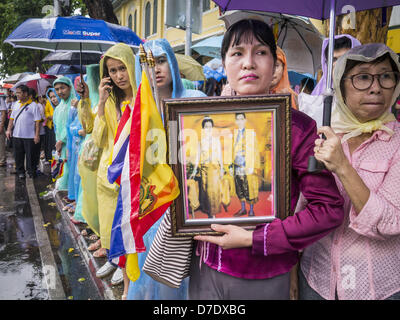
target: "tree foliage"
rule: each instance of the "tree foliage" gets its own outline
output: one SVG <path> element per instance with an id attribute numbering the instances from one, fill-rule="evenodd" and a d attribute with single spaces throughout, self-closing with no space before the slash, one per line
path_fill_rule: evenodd
<path id="1" fill-rule="evenodd" d="M 1 56 L 0 73 L 0 78 L 4 78 L 8 75 L 27 71 L 34 72 L 45 72 L 45 67 L 40 61 L 50 52 L 42 50 L 36 50 L 20 48 L 14 48 L 9 44 L 3 42 L 12 32 L 16 27 L 29 18 L 43 18 L 52 13 L 49 9 L 53 4 L 53 0 L 2 0 L 0 3 L 0 21 L 3 22 L 0 31 L 0 52 Z M 82 0 L 64 1 L 61 7 L 61 15 L 67 16 L 72 14 L 78 8 L 82 8 L 82 14 L 86 14 L 86 8 Z"/>

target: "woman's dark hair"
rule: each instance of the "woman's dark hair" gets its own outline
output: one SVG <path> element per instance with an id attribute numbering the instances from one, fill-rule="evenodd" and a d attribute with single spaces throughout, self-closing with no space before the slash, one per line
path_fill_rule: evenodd
<path id="1" fill-rule="evenodd" d="M 305 87 L 305 91 L 312 92 L 314 89 L 315 85 L 314 80 L 308 77 L 306 77 L 301 80 L 301 86 L 302 88 Z"/>
<path id="2" fill-rule="evenodd" d="M 334 51 L 344 49 L 344 48 L 351 49 L 352 47 L 352 40 L 346 37 L 341 37 L 334 40 Z M 326 61 L 327 59 L 328 61 L 328 56 L 329 44 L 328 44 L 325 49 L 324 53 Z"/>
<path id="3" fill-rule="evenodd" d="M 209 122 L 213 125 L 211 126 L 214 127 L 214 123 L 212 119 L 208 117 L 207 117 L 203 119 L 202 124 L 202 125 L 203 130 L 205 125 L 208 121 Z"/>
<path id="4" fill-rule="evenodd" d="M 237 22 L 231 25 L 227 30 L 224 36 L 221 47 L 221 57 L 223 62 L 230 45 L 237 45 L 244 41 L 250 41 L 252 35 L 261 43 L 269 47 L 275 62 L 277 58 L 276 51 L 276 45 L 275 38 L 271 29 L 268 24 L 258 20 L 249 19 L 245 19 Z"/>
<path id="5" fill-rule="evenodd" d="M 209 78 L 206 80 L 205 89 L 205 94 L 208 96 L 213 96 L 215 92 L 217 80 L 213 78 Z"/>
<path id="6" fill-rule="evenodd" d="M 29 88 L 29 95 L 33 98 L 31 99 L 37 102 L 37 95 L 36 91 L 32 88 Z"/>
<path id="7" fill-rule="evenodd" d="M 123 90 L 121 89 L 110 79 L 112 87 L 111 95 L 110 95 L 113 100 L 118 111 L 121 113 L 121 104 L 125 99 L 125 94 Z M 108 77 L 110 77 L 108 70 L 107 64 L 107 60 L 110 58 L 106 56 L 104 59 L 103 66 L 103 78 Z"/>

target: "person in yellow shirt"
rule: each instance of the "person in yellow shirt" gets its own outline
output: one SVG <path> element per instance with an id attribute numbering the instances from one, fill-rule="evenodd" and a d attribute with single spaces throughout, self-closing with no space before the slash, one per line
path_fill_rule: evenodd
<path id="1" fill-rule="evenodd" d="M 49 88 L 46 93 L 47 101 L 46 99 L 45 110 L 46 123 L 45 126 L 45 157 L 46 161 L 50 161 L 52 158 L 52 150 L 55 149 L 55 145 L 56 141 L 55 137 L 53 121 L 53 116 L 54 110 L 60 102 L 60 99 L 56 93 L 55 88 Z"/>

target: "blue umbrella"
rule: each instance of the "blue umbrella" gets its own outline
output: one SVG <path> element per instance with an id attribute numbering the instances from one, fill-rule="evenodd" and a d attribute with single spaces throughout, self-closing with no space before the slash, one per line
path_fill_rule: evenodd
<path id="1" fill-rule="evenodd" d="M 213 78 L 219 82 L 221 79 L 226 78 L 226 75 L 224 71 L 218 70 L 214 70 L 208 66 L 204 64 L 203 68 L 203 72 L 206 78 L 206 79 Z"/>
<path id="2" fill-rule="evenodd" d="M 293 86 L 300 85 L 301 81 L 305 78 L 308 78 L 315 83 L 316 82 L 314 76 L 308 73 L 301 73 L 293 71 L 288 71 L 289 79 L 290 84 Z"/>
<path id="3" fill-rule="evenodd" d="M 221 58 L 220 52 L 222 43 L 223 35 L 219 36 L 214 36 L 201 41 L 196 44 L 192 46 L 192 49 L 199 53 L 201 55 L 207 56 L 215 58 Z"/>
<path id="4" fill-rule="evenodd" d="M 51 66 L 46 73 L 46 74 L 51 75 L 58 75 L 75 74 L 79 74 L 80 72 L 80 66 L 78 65 L 70 65 L 60 64 L 56 64 L 52 66 Z M 86 73 L 86 69 L 83 65 L 83 73 Z"/>
<path id="5" fill-rule="evenodd" d="M 133 31 L 126 27 L 113 24 L 100 20 L 88 18 L 81 16 L 73 16 L 71 17 L 55 17 L 42 19 L 38 18 L 31 18 L 25 21 L 21 24 L 8 36 L 4 42 L 8 43 L 17 48 L 26 48 L 53 51 L 65 51 L 80 52 L 82 57 L 82 52 L 95 53 L 102 53 L 112 46 L 117 43 L 122 42 L 134 48 L 138 48 L 142 41 Z"/>
<path id="6" fill-rule="evenodd" d="M 70 17 L 56 17 L 43 19 L 37 18 L 32 18 L 25 21 L 21 24 L 8 36 L 4 42 L 16 47 L 46 50 L 51 51 L 64 51 L 83 52 L 102 53 L 116 43 L 122 42 L 134 48 L 138 48 L 142 41 L 133 31 L 126 27 L 113 24 L 100 20 L 88 18 L 81 16 L 74 16 Z"/>

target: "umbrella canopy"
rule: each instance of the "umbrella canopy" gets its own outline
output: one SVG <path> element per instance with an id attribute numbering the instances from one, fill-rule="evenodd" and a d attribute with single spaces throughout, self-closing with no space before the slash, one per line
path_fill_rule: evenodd
<path id="1" fill-rule="evenodd" d="M 38 95 L 42 96 L 46 94 L 46 89 L 49 85 L 50 87 L 54 81 L 57 77 L 52 75 L 49 75 L 38 73 L 30 75 L 27 75 L 17 82 L 17 83 L 10 89 L 15 92 L 17 87 L 22 84 L 26 85 L 31 88 L 35 89 Z"/>
<path id="2" fill-rule="evenodd" d="M 4 84 L 0 87 L 7 89 L 11 89 L 13 86 L 14 85 L 10 83 L 6 83 Z"/>
<path id="3" fill-rule="evenodd" d="M 205 80 L 205 78 L 202 65 L 193 58 L 189 56 L 181 54 L 175 54 L 178 63 L 179 71 L 183 74 L 185 78 L 192 81 L 196 81 Z"/>
<path id="4" fill-rule="evenodd" d="M 116 43 L 122 42 L 136 49 L 142 42 L 140 38 L 129 28 L 109 23 L 102 20 L 93 19 L 80 16 L 72 16 L 70 17 L 54 17 L 46 19 L 32 18 L 25 21 L 16 28 L 7 38 L 4 42 L 10 44 L 14 47 L 37 49 L 52 51 L 93 52 L 101 54 Z"/>
<path id="5" fill-rule="evenodd" d="M 316 83 L 316 81 L 312 74 L 306 73 L 300 73 L 293 71 L 288 71 L 289 80 L 291 85 L 293 88 L 297 85 L 300 85 L 302 80 L 305 78 L 309 78 L 312 82 L 313 80 L 314 86 Z"/>
<path id="6" fill-rule="evenodd" d="M 19 73 L 12 75 L 4 80 L 2 81 L 5 83 L 9 83 L 14 84 L 16 83 L 25 76 L 29 74 L 34 74 L 31 72 L 22 72 L 24 73 Z"/>
<path id="7" fill-rule="evenodd" d="M 222 64 L 222 60 L 218 58 L 214 58 L 205 64 L 203 68 L 204 73 L 207 79 L 212 78 L 217 79 L 215 80 L 219 81 L 224 78 L 226 78 L 226 74 Z"/>
<path id="8" fill-rule="evenodd" d="M 242 0 L 213 0 L 222 10 L 224 12 L 230 10 L 251 10 L 269 12 L 273 12 L 303 16 L 321 20 L 330 18 L 331 0 L 304 0 L 300 1 L 286 0 L 267 0 L 269 1 L 251 0 L 244 1 Z M 345 9 L 351 7 L 355 9 L 355 11 L 360 11 L 383 7 L 395 6 L 400 4 L 400 0 L 336 0 L 336 15 L 347 13 L 349 12 Z"/>
<path id="9" fill-rule="evenodd" d="M 51 67 L 50 67 L 46 73 L 48 75 L 58 75 L 75 74 L 79 74 L 80 72 L 80 66 L 78 65 L 70 65 L 60 64 L 56 64 Z M 86 73 L 86 69 L 83 65 L 83 73 Z"/>
<path id="10" fill-rule="evenodd" d="M 60 52 L 53 52 L 49 53 L 46 57 L 42 59 L 42 63 L 54 64 L 71 65 L 80 65 L 80 54 L 77 52 Z M 82 53 L 82 64 L 85 65 L 94 64 L 98 64 L 100 60 L 102 54 L 94 53 Z"/>
<path id="11" fill-rule="evenodd" d="M 223 35 L 219 36 L 214 36 L 201 41 L 192 46 L 192 49 L 199 53 L 201 55 L 207 56 L 215 58 L 221 58 L 220 52 L 222 43 Z"/>
<path id="12" fill-rule="evenodd" d="M 288 65 L 287 69 L 301 73 L 308 73 L 315 74 L 322 64 L 320 60 L 323 37 L 308 18 L 271 12 L 262 12 L 242 10 L 240 11 L 235 10 L 226 12 L 220 19 L 224 21 L 227 27 L 240 20 L 253 18 L 263 21 L 272 27 L 277 26 L 277 44 L 285 53 Z"/>

